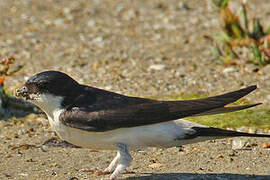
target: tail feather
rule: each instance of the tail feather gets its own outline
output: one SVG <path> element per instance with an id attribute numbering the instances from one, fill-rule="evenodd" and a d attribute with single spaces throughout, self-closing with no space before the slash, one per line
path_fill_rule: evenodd
<path id="1" fill-rule="evenodd" d="M 217 114 L 226 113 L 233 112 L 249 108 L 262 104 L 263 103 L 255 103 L 257 104 L 243 105 L 239 106 L 235 106 L 223 107 L 214 109 L 201 113 L 193 115 L 193 116 L 197 116 L 210 115 Z"/>
<path id="2" fill-rule="evenodd" d="M 200 136 L 206 136 L 223 137 L 235 137 L 239 136 L 254 137 L 270 137 L 270 134 L 254 134 L 242 132 L 227 130 L 217 128 L 209 127 L 192 127 L 193 130 L 195 130 L 195 134 L 192 135 L 197 137 Z"/>
<path id="3" fill-rule="evenodd" d="M 248 105 L 229 107 L 223 107 L 228 104 L 232 103 L 243 97 L 253 91 L 257 88 L 256 85 L 254 85 L 239 90 L 219 95 L 206 98 L 191 100 L 174 101 L 168 102 L 170 106 L 170 112 L 172 112 L 178 115 L 182 115 L 177 118 L 181 118 L 191 116 L 196 116 L 214 114 L 229 112 L 231 112 L 248 108 L 249 108 L 260 104 L 256 104 Z"/>
<path id="4" fill-rule="evenodd" d="M 205 98 L 200 100 L 205 100 L 212 101 L 210 100 L 222 102 L 224 105 L 224 106 L 228 104 L 232 103 L 245 96 L 256 89 L 257 87 L 256 85 L 252 85 L 254 86 L 250 86 L 236 91 L 231 92 L 216 96 Z"/>

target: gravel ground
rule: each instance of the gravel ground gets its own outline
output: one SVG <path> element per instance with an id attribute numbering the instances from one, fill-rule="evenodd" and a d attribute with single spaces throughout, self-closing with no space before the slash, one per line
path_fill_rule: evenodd
<path id="1" fill-rule="evenodd" d="M 64 71 L 71 75 L 80 82 L 113 91 L 136 96 L 158 96 L 165 97 L 172 94 L 189 93 L 205 93 L 215 94 L 253 84 L 257 84 L 259 88 L 256 92 L 246 98 L 251 101 L 265 103 L 260 107 L 270 108 L 270 65 L 266 66 L 258 71 L 253 71 L 258 67 L 240 62 L 237 66 L 227 67 L 212 59 L 209 49 L 209 42 L 202 37 L 220 31 L 218 11 L 205 1 L 197 0 L 144 1 L 140 0 L 135 1 L 127 0 L 110 1 L 100 0 L 91 1 L 83 0 L 72 1 L 46 0 L 41 1 L 27 0 L 0 0 L 0 57 L 9 56 L 14 56 L 19 64 L 26 65 L 21 71 L 6 81 L 8 91 L 12 92 L 24 82 L 27 78 L 40 71 L 51 69 Z M 245 138 L 252 146 L 247 150 L 231 151 L 231 140 L 219 140 L 215 142 L 207 142 L 184 146 L 183 152 L 179 152 L 179 148 L 163 149 L 147 149 L 132 153 L 134 160 L 127 174 L 122 176 L 129 179 L 270 179 L 270 154 L 268 149 L 261 148 L 263 143 L 269 139 Z M 105 168 L 113 157 L 116 152 L 104 151 L 93 151 L 85 149 L 19 146 L 25 144 L 38 146 L 48 139 L 54 136 L 43 116 L 30 115 L 22 119 L 18 120 L 1 121 L 0 136 L 0 179 L 66 179 L 74 177 L 81 179 L 99 179 L 108 176 L 99 176 L 84 172 L 81 169 Z M 269 25 L 270 12 L 270 0 L 253 0 L 248 3 L 249 17 L 259 17 L 264 25 Z"/>
<path id="2" fill-rule="evenodd" d="M 210 141 L 190 145 L 186 145 L 182 148 L 172 148 L 168 149 L 150 148 L 131 152 L 133 161 L 128 169 L 128 172 L 122 175 L 123 178 L 148 180 L 149 179 L 249 179 L 270 179 L 270 149 L 262 148 L 262 142 L 269 142 L 268 138 L 241 138 L 242 142 L 247 142 L 247 146 L 240 150 L 232 150 L 232 143 L 233 139 Z M 73 177 L 80 179 L 100 179 L 108 176 L 101 175 L 101 176 L 84 171 L 84 170 L 95 169 L 103 170 L 117 153 L 113 151 L 104 151 L 72 148 L 50 147 L 42 145 L 48 139 L 55 137 L 48 124 L 45 117 L 38 117 L 35 115 L 28 115 L 26 120 L 11 122 L 2 122 L 0 125 L 1 148 L 0 149 L 0 179 L 69 179 Z"/>

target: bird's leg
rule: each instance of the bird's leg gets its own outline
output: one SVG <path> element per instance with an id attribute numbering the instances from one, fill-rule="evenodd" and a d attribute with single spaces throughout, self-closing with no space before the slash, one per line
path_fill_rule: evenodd
<path id="1" fill-rule="evenodd" d="M 104 171 L 107 172 L 113 172 L 114 169 L 118 162 L 120 158 L 120 153 L 118 150 L 117 154 L 110 164 Z"/>
<path id="2" fill-rule="evenodd" d="M 119 175 L 128 167 L 132 159 L 131 155 L 129 154 L 128 149 L 126 145 L 121 143 L 117 143 L 117 145 L 119 149 L 119 151 L 118 151 L 120 155 L 119 163 L 118 164 L 112 175 L 110 176 L 110 180 L 116 180 Z"/>

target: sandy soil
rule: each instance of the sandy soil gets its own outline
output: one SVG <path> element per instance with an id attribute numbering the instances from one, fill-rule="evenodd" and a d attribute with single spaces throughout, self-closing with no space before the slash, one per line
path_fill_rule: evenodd
<path id="1" fill-rule="evenodd" d="M 213 60 L 209 50 L 209 42 L 202 37 L 219 31 L 219 17 L 216 9 L 207 5 L 206 1 L 197 0 L 167 1 L 163 0 L 155 1 L 130 0 L 108 1 L 102 0 L 88 1 L 84 0 L 72 1 L 46 0 L 42 1 L 26 0 L 1 0 L 0 5 L 0 57 L 9 56 L 14 56 L 19 64 L 26 65 L 21 71 L 6 81 L 7 88 L 9 92 L 22 85 L 27 78 L 38 72 L 49 69 L 59 70 L 67 72 L 80 82 L 113 91 L 136 96 L 164 96 L 182 93 L 206 93 L 215 94 L 253 84 L 258 84 L 260 88 L 246 99 L 255 102 L 263 102 L 265 108 L 270 108 L 270 65 L 266 66 L 258 71 L 253 71 L 258 67 L 240 62 L 238 66 L 227 67 Z M 184 146 L 181 152 L 179 148 L 161 149 L 145 149 L 131 153 L 134 159 L 126 174 L 121 177 L 129 179 L 270 179 L 270 150 L 261 147 L 264 142 L 269 143 L 269 139 L 243 138 L 250 146 L 245 150 L 232 151 L 231 146 L 232 140 L 220 140 Z M 84 172 L 83 169 L 105 168 L 113 158 L 116 152 L 108 151 L 98 151 L 83 149 L 42 146 L 42 143 L 54 136 L 47 123 L 46 118 L 42 115 L 29 115 L 24 118 L 5 121 L 0 121 L 0 179 L 99 179 L 109 177 Z M 249 2 L 250 17 L 259 17 L 264 25 L 269 25 L 269 18 L 270 0 L 254 0 Z"/>

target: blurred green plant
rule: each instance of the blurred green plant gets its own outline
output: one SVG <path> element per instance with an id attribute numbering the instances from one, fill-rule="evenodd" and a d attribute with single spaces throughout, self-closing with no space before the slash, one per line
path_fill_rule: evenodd
<path id="1" fill-rule="evenodd" d="M 0 103 L 1 107 L 0 108 L 8 106 L 7 105 L 9 100 L 8 96 L 5 91 L 4 85 L 5 77 L 7 76 L 11 76 L 20 70 L 23 66 L 21 65 L 16 66 L 11 72 L 10 69 L 10 65 L 14 63 L 15 62 L 15 58 L 13 57 L 5 57 L 7 58 L 2 58 L 0 61 Z M 1 109 L 0 111 L 1 113 Z"/>
<path id="2" fill-rule="evenodd" d="M 11 69 L 10 66 L 15 63 L 15 58 L 13 57 L 6 57 L 1 59 L 0 60 L 0 120 L 4 119 L 8 119 L 12 117 L 16 117 L 16 112 L 14 111 L 18 110 L 22 111 L 26 111 L 25 115 L 31 112 L 36 113 L 40 113 L 41 111 L 33 104 L 17 98 L 6 92 L 6 88 L 4 85 L 5 80 L 7 76 L 11 76 L 18 72 L 19 71 L 25 66 L 23 65 L 18 65 Z M 19 115 L 19 117 L 22 117 L 23 113 L 19 112 L 17 115 Z"/>
<path id="3" fill-rule="evenodd" d="M 13 57 L 7 57 L 0 60 L 0 85 L 2 85 L 3 87 L 4 81 L 6 76 L 11 76 L 17 72 L 22 69 L 23 65 L 19 65 L 15 67 L 12 71 L 8 71 L 10 70 L 10 65 L 14 63 L 15 62 L 15 58 Z"/>
<path id="4" fill-rule="evenodd" d="M 223 31 L 217 34 L 212 37 L 205 36 L 213 42 L 213 46 L 211 47 L 211 51 L 215 59 L 223 61 L 225 63 L 236 63 L 236 60 L 241 58 L 240 54 L 237 50 L 237 48 L 242 47 L 247 47 L 249 51 L 248 52 L 252 54 L 252 58 L 247 59 L 251 62 L 258 65 L 263 66 L 270 63 L 270 26 L 265 31 L 259 20 L 255 18 L 250 22 L 247 17 L 247 12 L 246 8 L 247 0 L 242 0 L 241 5 L 239 11 L 239 15 L 234 14 L 229 7 L 230 0 L 212 0 L 212 3 L 219 8 L 221 18 L 223 22 L 222 29 Z M 249 30 L 249 23 L 252 26 Z"/>

